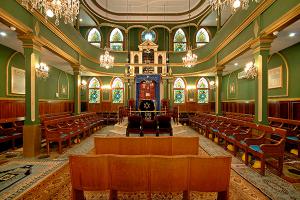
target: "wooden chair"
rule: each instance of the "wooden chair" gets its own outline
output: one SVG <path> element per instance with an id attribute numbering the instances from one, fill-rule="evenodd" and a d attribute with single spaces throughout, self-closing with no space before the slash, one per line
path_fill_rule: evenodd
<path id="1" fill-rule="evenodd" d="M 156 136 L 160 136 L 159 135 L 158 129 L 157 122 L 156 120 L 142 119 L 141 130 L 141 134 L 139 135 L 144 136 L 146 134 L 155 134 Z"/>
<path id="2" fill-rule="evenodd" d="M 157 116 L 156 121 L 157 119 L 158 127 L 158 134 L 161 134 L 166 133 L 170 135 L 171 137 L 173 134 L 171 122 L 171 117 L 166 115 L 159 115 L 161 116 Z"/>
<path id="3" fill-rule="evenodd" d="M 260 159 L 261 161 L 261 166 L 260 173 L 261 175 L 265 175 L 265 168 L 267 160 L 266 159 L 271 157 L 275 159 L 277 159 L 278 163 L 277 165 L 273 165 L 275 164 L 271 162 L 268 162 L 269 165 L 273 167 L 278 171 L 280 175 L 282 174 L 284 155 L 285 140 L 286 134 L 286 130 L 276 128 L 268 127 L 270 126 L 259 125 L 257 129 L 258 131 L 262 131 L 263 133 L 260 137 L 256 138 L 249 138 L 245 139 L 245 143 L 247 144 L 246 156 L 248 154 L 252 154 L 252 156 Z M 279 141 L 271 138 L 272 134 L 280 135 L 281 139 Z M 247 165 L 248 161 L 249 160 L 245 160 Z"/>
<path id="4" fill-rule="evenodd" d="M 130 134 L 131 133 L 136 134 L 140 134 L 141 136 L 141 120 L 142 120 L 141 116 L 130 115 L 132 116 L 128 116 L 128 124 L 126 130 L 126 136 L 129 136 Z"/>

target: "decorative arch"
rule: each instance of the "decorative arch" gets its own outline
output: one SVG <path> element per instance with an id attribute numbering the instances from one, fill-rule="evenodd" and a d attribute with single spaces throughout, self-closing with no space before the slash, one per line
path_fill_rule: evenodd
<path id="1" fill-rule="evenodd" d="M 208 31 L 204 28 L 200 28 L 197 33 L 196 36 L 196 47 L 201 47 L 205 45 L 210 41 L 210 37 Z"/>
<path id="2" fill-rule="evenodd" d="M 208 103 L 209 99 L 209 84 L 206 78 L 202 77 L 201 77 L 197 83 L 197 102 L 200 103 Z"/>
<path id="3" fill-rule="evenodd" d="M 184 32 L 180 27 L 175 33 L 174 36 L 173 40 L 174 50 L 175 52 L 179 52 L 186 51 L 187 49 L 187 41 L 186 36 Z"/>
<path id="4" fill-rule="evenodd" d="M 100 103 L 100 91 L 101 85 L 99 80 L 95 77 L 93 77 L 89 82 L 88 88 L 89 92 L 89 103 Z"/>
<path id="5" fill-rule="evenodd" d="M 115 28 L 111 31 L 109 40 L 110 42 L 110 49 L 114 51 L 123 51 L 123 46 L 124 38 L 123 34 L 119 28 Z"/>
<path id="6" fill-rule="evenodd" d="M 95 46 L 99 48 L 101 47 L 101 39 L 102 41 L 101 35 L 98 29 L 94 28 L 93 28 L 89 31 L 87 39 L 90 44 Z"/>
<path id="7" fill-rule="evenodd" d="M 173 88 L 174 96 L 174 103 L 181 104 L 181 103 L 185 103 L 185 94 L 186 84 L 184 80 L 182 79 L 184 78 L 176 78 L 174 82 Z"/>
<path id="8" fill-rule="evenodd" d="M 115 77 L 113 81 L 111 86 L 112 90 L 112 103 L 123 103 L 124 95 L 123 96 L 124 92 L 124 84 L 122 80 L 122 79 L 118 78 L 120 77 Z"/>

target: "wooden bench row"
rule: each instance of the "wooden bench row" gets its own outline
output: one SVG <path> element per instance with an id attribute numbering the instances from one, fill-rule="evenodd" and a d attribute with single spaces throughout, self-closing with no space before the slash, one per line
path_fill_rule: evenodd
<path id="1" fill-rule="evenodd" d="M 12 118 L 0 119 L 0 143 L 2 143 L 11 141 L 13 150 L 15 147 L 15 141 L 18 139 L 22 139 L 23 135 L 23 127 L 25 118 L 23 117 L 19 117 L 17 118 Z"/>
<path id="2" fill-rule="evenodd" d="M 79 138 L 81 134 L 83 138 L 91 134 L 94 129 L 99 129 L 103 123 L 103 120 L 95 113 L 84 113 L 84 114 L 73 116 L 69 116 L 52 120 L 45 121 L 44 123 L 45 131 L 45 135 L 47 147 L 47 151 L 49 155 L 50 151 L 50 143 L 53 142 L 57 142 L 58 144 L 58 149 L 59 153 L 62 153 L 62 143 L 63 141 L 67 141 L 69 146 L 71 146 L 71 139 L 74 138 Z"/>
<path id="3" fill-rule="evenodd" d="M 231 157 L 211 157 L 189 156 L 162 156 L 128 155 L 76 155 L 78 156 L 69 156 L 72 188 L 72 195 L 73 199 L 80 200 L 84 200 L 84 191 L 99 191 L 110 190 L 110 199 L 117 199 L 117 191 L 131 192 L 146 191 L 148 199 L 151 199 L 151 192 L 183 192 L 183 199 L 190 199 L 189 191 L 210 192 L 218 192 L 218 200 L 224 200 L 228 199 L 229 193 L 230 169 L 231 161 Z"/>
<path id="4" fill-rule="evenodd" d="M 269 117 L 268 119 L 270 127 L 271 126 L 281 128 L 287 130 L 286 140 L 287 144 L 295 145 L 298 150 L 298 156 L 300 159 L 300 121 L 298 120 L 294 120 L 279 118 Z"/>
<path id="5" fill-rule="evenodd" d="M 269 126 L 262 125 L 258 125 L 254 123 L 246 121 L 208 114 L 200 114 L 190 119 L 190 125 L 204 135 L 220 144 L 221 142 L 225 143 L 225 147 L 226 149 L 228 144 L 233 145 L 233 153 L 235 156 L 239 149 L 245 152 L 245 164 L 248 165 L 248 158 L 249 154 L 261 160 L 260 174 L 263 175 L 265 174 L 265 166 L 268 158 L 272 157 L 273 159 L 277 160 L 276 166 L 273 162 L 267 163 L 271 166 L 277 169 L 278 173 L 281 174 L 282 173 L 284 154 L 284 150 L 286 138 L 286 130 Z M 273 137 L 276 136 L 276 139 Z"/>
<path id="6" fill-rule="evenodd" d="M 94 137 L 95 146 L 95 150 L 96 154 L 107 154 L 130 155 L 198 155 L 199 147 L 199 137 L 177 137 L 166 136 L 162 137 L 129 137 L 131 138 L 125 137 Z"/>

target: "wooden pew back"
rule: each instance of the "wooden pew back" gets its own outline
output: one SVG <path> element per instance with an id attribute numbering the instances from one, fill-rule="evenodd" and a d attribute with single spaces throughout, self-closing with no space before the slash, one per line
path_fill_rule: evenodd
<path id="1" fill-rule="evenodd" d="M 106 190 L 131 192 L 140 191 L 146 191 L 151 192 L 155 191 L 164 192 L 196 191 L 203 192 L 218 192 L 220 199 L 228 199 L 228 195 L 230 176 L 231 157 L 211 157 L 189 156 L 170 156 L 114 155 L 79 155 L 77 156 L 69 156 L 72 187 L 73 191 L 73 199 L 80 199 L 83 195 L 83 190 L 94 191 Z"/>
<path id="2" fill-rule="evenodd" d="M 199 146 L 199 137 L 182 137 L 167 136 L 163 137 L 104 137 L 94 137 L 95 146 L 95 150 L 96 154 L 107 154 L 130 155 L 197 155 Z"/>

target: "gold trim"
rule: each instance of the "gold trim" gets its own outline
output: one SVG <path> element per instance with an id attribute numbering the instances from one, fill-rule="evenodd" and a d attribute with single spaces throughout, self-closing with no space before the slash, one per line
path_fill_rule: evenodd
<path id="1" fill-rule="evenodd" d="M 230 73 L 227 81 L 227 85 L 226 89 L 227 95 L 226 93 L 227 99 L 231 100 L 238 99 L 237 97 L 238 95 L 238 80 L 237 73 L 233 72 L 231 73 Z M 235 98 L 229 98 L 229 91 L 228 90 L 229 86 L 229 82 L 232 74 L 236 74 L 234 75 L 235 77 L 236 89 L 236 93 Z"/>
<path id="2" fill-rule="evenodd" d="M 4 21 L 17 28 L 17 30 L 18 30 L 23 33 L 32 32 L 33 30 L 29 27 L 24 24 L 20 21 L 13 17 L 7 12 L 4 9 L 0 8 L 0 19 L 1 17 Z"/>
<path id="3" fill-rule="evenodd" d="M 12 53 L 9 58 L 6 65 L 6 96 L 25 96 L 25 94 L 15 94 L 10 92 L 9 94 L 8 84 L 9 86 L 9 67 L 10 63 L 14 56 L 15 56 L 19 53 L 23 56 L 24 55 L 19 52 L 15 51 L 17 52 Z M 26 90 L 25 88 L 25 92 L 26 94 Z M 25 66 L 24 67 L 25 69 Z M 26 71 L 25 72 L 26 74 Z"/>
<path id="4" fill-rule="evenodd" d="M 300 2 L 298 5 L 294 7 L 274 22 L 265 28 L 261 31 L 261 34 L 268 35 L 273 33 L 273 32 L 277 30 L 278 31 L 282 29 L 284 25 L 288 24 L 290 21 L 297 17 L 300 13 Z"/>
<path id="5" fill-rule="evenodd" d="M 251 100 L 225 100 L 227 101 L 221 100 L 221 103 L 224 103 L 222 102 L 227 103 L 235 102 L 238 103 L 246 103 L 255 102 L 255 100 L 253 99 L 249 99 Z"/>
<path id="6" fill-rule="evenodd" d="M 67 73 L 63 71 L 61 71 L 59 75 L 59 77 L 57 81 L 57 91 L 59 95 L 60 95 L 60 90 L 59 83 L 62 73 L 64 73 L 66 75 L 68 83 L 67 88 L 68 86 L 67 93 L 67 98 L 60 98 L 60 96 L 58 98 L 57 96 L 57 98 L 65 100 L 68 100 L 70 96 L 69 93 L 70 93 L 69 86 L 69 78 Z M 76 83 L 74 83 L 74 87 L 77 87 L 76 85 L 78 84 Z"/>
<path id="7" fill-rule="evenodd" d="M 286 71 L 286 94 L 284 95 L 280 95 L 268 96 L 269 98 L 284 97 L 288 97 L 289 95 L 288 96 L 289 92 L 289 70 L 288 63 L 285 57 L 281 53 L 277 52 L 273 54 L 268 58 L 267 63 L 269 64 L 270 61 L 273 56 L 277 54 L 283 61 L 285 65 Z M 270 88 L 273 89 L 277 89 L 275 88 Z"/>

